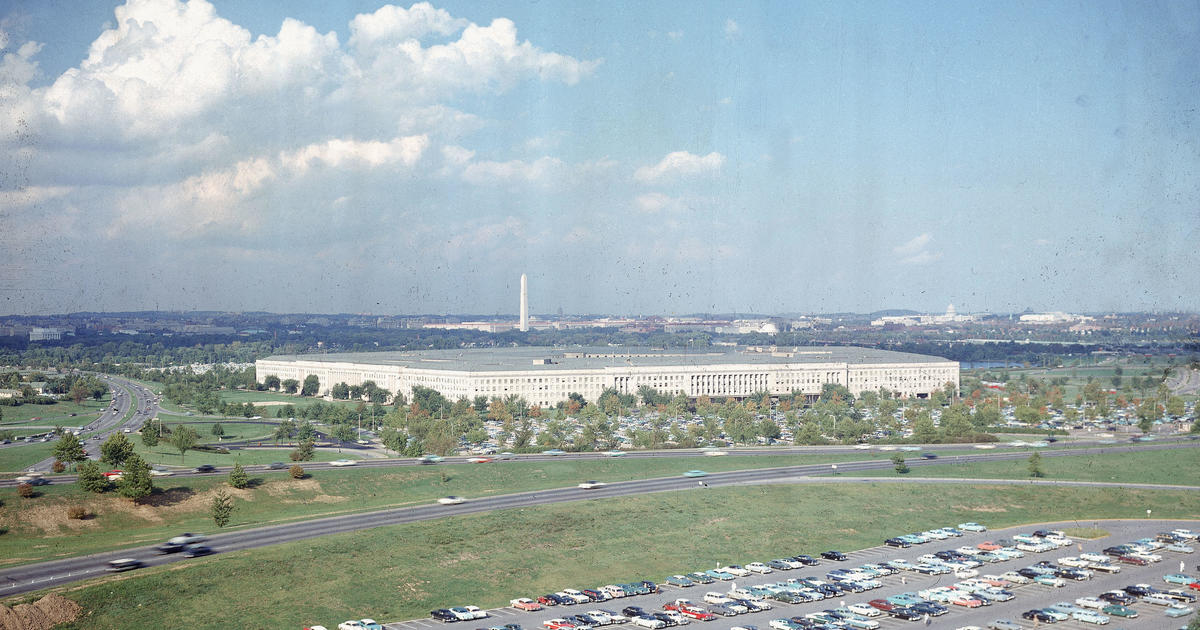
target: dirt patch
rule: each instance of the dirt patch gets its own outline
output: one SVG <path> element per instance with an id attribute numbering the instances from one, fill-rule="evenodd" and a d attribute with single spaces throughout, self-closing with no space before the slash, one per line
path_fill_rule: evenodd
<path id="1" fill-rule="evenodd" d="M 255 406 L 283 406 L 295 404 L 287 401 L 256 401 L 251 403 Z"/>
<path id="2" fill-rule="evenodd" d="M 955 509 L 977 512 L 994 513 L 999 513 L 1008 512 L 1007 508 L 995 506 L 983 506 L 973 507 L 958 505 L 952 507 Z"/>
<path id="3" fill-rule="evenodd" d="M 81 607 L 76 603 L 58 594 L 50 594 L 31 604 L 20 604 L 12 608 L 5 606 L 0 606 L 0 630 L 49 630 L 59 624 L 75 620 L 82 611 Z"/>
<path id="4" fill-rule="evenodd" d="M 312 492 L 319 493 L 322 489 L 320 483 L 314 478 L 294 480 L 273 481 L 266 483 L 263 487 L 269 495 L 276 497 L 284 496 L 292 494 L 296 492 Z"/>
<path id="5" fill-rule="evenodd" d="M 48 503 L 23 507 L 16 518 L 22 525 L 40 530 L 43 536 L 49 537 L 75 535 L 79 532 L 95 529 L 99 527 L 95 519 L 70 519 L 67 515 L 67 506 L 59 503 Z M 90 502 L 84 506 L 91 514 L 96 514 L 97 510 L 95 505 Z"/>

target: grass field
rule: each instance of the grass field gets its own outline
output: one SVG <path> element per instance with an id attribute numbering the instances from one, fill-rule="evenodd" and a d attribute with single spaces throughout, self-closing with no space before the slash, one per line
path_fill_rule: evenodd
<path id="1" fill-rule="evenodd" d="M 0 408 L 4 418 L 0 423 L 0 429 L 12 425 L 23 425 L 27 424 L 51 426 L 60 425 L 70 427 L 82 426 L 96 419 L 111 403 L 111 397 L 107 394 L 99 401 L 85 400 L 78 404 L 69 400 L 59 401 L 51 405 L 24 404 L 16 407 L 4 406 Z"/>
<path id="2" fill-rule="evenodd" d="M 807 485 L 713 488 L 513 510 L 374 529 L 147 569 L 66 590 L 66 595 L 83 605 L 88 615 L 63 628 L 111 629 L 137 627 L 198 628 L 260 627 L 297 628 L 319 623 L 331 628 L 344 619 L 368 616 L 384 621 L 427 617 L 429 609 L 474 603 L 485 608 L 506 604 L 509 598 L 642 578 L 659 581 L 669 574 L 831 548 L 854 549 L 876 545 L 885 536 L 973 519 L 994 528 L 1045 520 L 1045 505 L 1055 505 L 1054 519 L 1136 518 L 1148 507 L 1163 518 L 1200 518 L 1200 495 L 1190 492 L 977 486 L 942 486 Z M 845 509 L 845 505 L 871 505 L 871 510 Z M 616 518 L 612 515 L 653 515 L 639 518 Z"/>
<path id="3" fill-rule="evenodd" d="M 1112 454 L 1078 455 L 1063 457 L 1043 457 L 1041 466 L 1047 480 L 1059 480 L 1200 485 L 1200 455 L 1196 449 L 1178 449 Z M 914 469 L 908 476 L 934 477 L 1015 479 L 1029 478 L 1028 462 L 1025 458 L 1006 462 L 948 464 Z M 894 470 L 862 472 L 862 476 L 899 476 Z"/>
<path id="4" fill-rule="evenodd" d="M 201 442 L 216 444 L 221 441 L 242 440 L 257 440 L 270 441 L 277 427 L 272 424 L 256 424 L 228 421 L 224 422 L 217 420 L 209 421 L 196 421 L 183 424 L 164 420 L 163 425 L 172 430 L 179 426 L 189 426 L 198 433 Z M 220 422 L 223 432 L 221 440 L 212 434 L 212 426 Z"/>
<path id="5" fill-rule="evenodd" d="M 51 456 L 55 444 L 38 442 L 25 445 L 0 449 L 0 471 L 13 472 L 21 471 L 34 464 Z"/>
<path id="6" fill-rule="evenodd" d="M 328 515 L 425 503 L 447 495 L 474 497 L 569 486 L 590 478 L 607 482 L 677 475 L 698 465 L 695 459 L 606 460 L 511 462 L 482 465 L 467 464 L 379 469 L 353 468 L 313 472 L 310 479 L 295 483 L 282 473 L 261 474 L 259 487 L 238 493 L 238 508 L 231 526 L 244 527 Z M 212 529 L 206 502 L 221 478 L 161 478 L 155 484 L 166 491 L 148 506 L 132 506 L 117 497 L 91 495 L 72 485 L 41 487 L 42 496 L 24 504 L 11 489 L 0 490 L 0 524 L 10 529 L 0 540 L 0 566 L 153 542 L 175 531 Z M 845 461 L 845 456 L 818 454 L 814 455 L 704 458 L 703 469 L 713 472 L 751 468 Z M 242 453 L 244 464 L 286 460 L 287 450 Z M 97 516 L 85 523 L 64 518 L 67 506 L 85 503 Z M 216 462 L 214 454 L 188 453 L 189 466 Z M 179 465 L 178 454 L 163 450 L 162 464 Z M 334 452 L 319 452 L 327 460 L 341 457 Z M 246 461 L 251 453 L 263 457 L 259 462 Z M 1133 476 L 1138 466 L 1123 466 Z M 84 531 L 88 536 L 73 536 Z"/>
<path id="7" fill-rule="evenodd" d="M 144 459 L 154 465 L 195 467 L 201 464 L 210 464 L 216 466 L 230 466 L 237 462 L 244 465 L 267 464 L 278 461 L 286 461 L 293 448 L 259 448 L 240 450 L 233 450 L 227 454 L 190 450 L 181 458 L 178 450 L 168 444 L 160 442 L 157 446 L 150 448 L 143 446 L 138 435 L 131 435 L 131 440 L 135 445 L 135 451 Z M 340 453 L 335 450 L 318 449 L 313 457 L 317 461 L 330 461 L 340 459 L 359 459 L 363 456 L 347 449 Z M 270 445 L 270 440 L 264 440 L 264 444 Z"/>

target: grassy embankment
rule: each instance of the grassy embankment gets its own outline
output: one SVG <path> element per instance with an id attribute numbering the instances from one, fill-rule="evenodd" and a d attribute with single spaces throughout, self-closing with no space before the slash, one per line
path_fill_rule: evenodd
<path id="1" fill-rule="evenodd" d="M 0 423 L 0 430 L 16 425 L 25 425 L 77 427 L 82 426 L 96 419 L 111 403 L 111 397 L 106 393 L 101 400 L 84 400 L 77 404 L 70 400 L 61 400 L 49 405 L 30 404 L 28 403 L 13 407 L 7 406 L 0 407 L 3 417 Z"/>
<path id="2" fill-rule="evenodd" d="M 1142 483 L 1200 486 L 1200 450 L 1190 448 L 1109 454 L 1088 454 L 1063 457 L 1042 457 L 1041 464 L 1045 480 L 1057 480 Z M 951 461 L 940 465 L 916 468 L 905 476 L 914 477 L 1007 479 L 1030 479 L 1027 459 L 998 462 L 964 463 L 952 463 L 952 458 L 942 458 Z M 865 471 L 854 475 L 891 477 L 901 476 L 892 469 L 875 471 Z"/>
<path id="3" fill-rule="evenodd" d="M 237 506 L 232 527 L 248 527 L 328 515 L 426 503 L 451 493 L 469 498 L 523 491 L 571 486 L 586 478 L 609 482 L 676 475 L 697 465 L 695 459 L 643 459 L 639 460 L 569 460 L 546 462 L 509 462 L 485 465 L 470 464 L 370 469 L 323 470 L 302 481 L 293 481 L 282 472 L 256 473 L 258 485 L 252 489 L 234 492 Z M 42 496 L 28 501 L 18 498 L 12 489 L 0 490 L 0 525 L 10 530 L 0 538 L 0 566 L 151 543 L 173 535 L 176 531 L 213 529 L 207 510 L 212 493 L 225 482 L 223 478 L 158 478 L 154 483 L 163 490 L 146 505 L 133 505 L 112 495 L 91 495 L 72 485 L 39 487 Z M 838 461 L 838 455 L 705 458 L 704 469 L 714 472 L 760 467 L 796 465 Z M 1120 461 L 1131 454 L 1106 455 L 1105 465 L 1120 472 L 1123 481 L 1148 481 L 1156 475 L 1144 463 L 1124 464 Z M 1155 466 L 1184 465 L 1194 450 L 1156 451 Z M 82 504 L 97 516 L 85 522 L 66 519 L 67 506 Z M 925 467 L 920 474 L 940 467 Z"/>
<path id="4" fill-rule="evenodd" d="M 1163 518 L 1200 518 L 1200 496 L 1193 492 L 1147 491 L 1078 488 L 966 486 L 807 485 L 713 488 L 513 510 L 390 527 L 229 554 L 142 571 L 67 590 L 65 594 L 81 604 L 89 614 L 65 628 L 189 627 L 194 628 L 334 626 L 344 619 L 368 616 L 387 621 L 426 617 L 432 608 L 468 604 L 490 607 L 504 605 L 512 597 L 640 578 L 659 580 L 672 573 L 832 548 L 854 549 L 872 546 L 888 535 L 969 520 L 981 521 L 993 528 L 1044 521 L 1052 504 L 1054 519 L 1138 518 L 1147 507 Z"/>

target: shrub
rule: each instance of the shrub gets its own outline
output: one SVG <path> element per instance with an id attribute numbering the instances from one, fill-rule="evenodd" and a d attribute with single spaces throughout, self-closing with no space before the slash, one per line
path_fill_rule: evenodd
<path id="1" fill-rule="evenodd" d="M 76 520 L 81 520 L 89 518 L 91 516 L 89 511 L 83 506 L 74 505 L 67 508 L 67 514 L 68 518 Z"/>
<path id="2" fill-rule="evenodd" d="M 294 479 L 302 479 L 305 475 L 304 469 L 298 464 L 293 464 L 289 469 L 290 476 Z"/>
<path id="3" fill-rule="evenodd" d="M 52 471 L 55 473 L 61 473 L 65 471 L 65 465 L 60 461 L 56 460 L 52 466 Z"/>
<path id="4" fill-rule="evenodd" d="M 229 485 L 237 489 L 245 489 L 249 484 L 248 476 L 244 469 L 239 463 L 235 463 L 234 469 L 230 472 L 228 480 Z"/>
<path id="5" fill-rule="evenodd" d="M 33 498 L 35 493 L 32 485 L 27 483 L 20 483 L 17 487 L 17 491 L 19 496 L 23 498 Z"/>

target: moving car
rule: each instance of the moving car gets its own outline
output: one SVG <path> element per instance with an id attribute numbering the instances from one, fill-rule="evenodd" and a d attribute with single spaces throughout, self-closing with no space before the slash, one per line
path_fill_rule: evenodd
<path id="1" fill-rule="evenodd" d="M 196 467 L 192 470 L 197 473 L 209 473 L 217 471 L 214 465 L 208 464 L 203 464 Z"/>
<path id="2" fill-rule="evenodd" d="M 592 480 L 587 480 L 589 481 L 582 482 L 578 484 L 578 487 L 582 489 L 595 489 L 603 487 L 607 485 L 603 482 Z"/>
<path id="3" fill-rule="evenodd" d="M 702 470 L 690 470 L 683 473 L 683 476 L 691 478 L 696 478 L 705 477 L 709 474 Z"/>
<path id="4" fill-rule="evenodd" d="M 347 459 L 340 459 L 338 460 L 334 460 L 329 463 L 330 466 L 339 467 L 353 466 L 357 464 L 357 460 Z"/>
<path id="5" fill-rule="evenodd" d="M 212 548 L 206 545 L 192 544 L 194 545 L 189 545 L 183 548 L 183 555 L 186 557 L 198 557 L 212 554 L 214 552 Z"/>
<path id="6" fill-rule="evenodd" d="M 142 567 L 143 565 L 142 561 L 131 558 L 123 558 L 110 561 L 105 570 L 109 572 L 121 572 L 131 570 Z"/>
<path id="7" fill-rule="evenodd" d="M 188 545 L 206 541 L 206 537 L 204 535 L 193 533 L 183 533 L 168 540 L 168 543 L 171 543 L 181 545 Z"/>
<path id="8" fill-rule="evenodd" d="M 443 497 L 438 499 L 438 503 L 444 505 L 457 505 L 462 503 L 466 500 L 459 496 L 450 495 L 452 496 Z"/>

